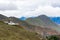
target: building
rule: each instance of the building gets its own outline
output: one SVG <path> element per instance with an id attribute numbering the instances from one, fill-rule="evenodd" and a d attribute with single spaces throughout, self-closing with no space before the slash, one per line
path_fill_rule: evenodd
<path id="1" fill-rule="evenodd" d="M 15 23 L 11 21 L 4 21 L 4 23 L 7 23 L 9 25 L 19 25 L 19 23 Z"/>

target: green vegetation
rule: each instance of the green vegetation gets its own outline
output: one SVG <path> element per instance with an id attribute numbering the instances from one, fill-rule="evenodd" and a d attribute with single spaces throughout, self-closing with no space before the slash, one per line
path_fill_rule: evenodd
<path id="1" fill-rule="evenodd" d="M 40 18 L 36 17 L 37 18 L 29 18 L 25 21 L 28 23 L 32 25 L 38 26 L 45 25 L 45 24 Z"/>
<path id="2" fill-rule="evenodd" d="M 44 38 L 40 35 L 36 34 L 38 33 L 28 31 L 23 28 L 23 27 L 15 25 L 13 26 L 3 23 L 5 22 L 0 21 L 0 40 L 59 40 L 60 39 L 59 36 L 54 35 L 46 37 L 47 38 Z"/>
<path id="3" fill-rule="evenodd" d="M 27 31 L 21 27 L 19 26 L 14 26 L 8 25 L 2 22 L 0 22 L 0 40 L 40 40 L 40 37 L 37 36 L 37 34 L 29 31 Z"/>
<path id="4" fill-rule="evenodd" d="M 60 40 L 59 36 L 55 35 L 51 35 L 53 36 L 46 37 L 47 39 L 48 40 Z"/>

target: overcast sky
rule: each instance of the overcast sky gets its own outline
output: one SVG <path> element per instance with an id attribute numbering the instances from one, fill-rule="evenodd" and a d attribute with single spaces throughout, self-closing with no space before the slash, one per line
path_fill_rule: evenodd
<path id="1" fill-rule="evenodd" d="M 0 0 L 0 14 L 1 14 L 5 15 L 9 17 L 9 16 L 22 17 L 22 16 L 27 17 L 36 16 L 44 14 L 48 16 L 54 16 L 52 17 L 56 16 L 60 16 L 60 0 Z"/>

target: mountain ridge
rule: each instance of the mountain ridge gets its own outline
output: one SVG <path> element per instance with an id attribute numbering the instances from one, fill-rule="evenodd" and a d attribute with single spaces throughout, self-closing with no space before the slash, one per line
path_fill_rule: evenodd
<path id="1" fill-rule="evenodd" d="M 55 30 L 52 30 L 50 27 L 47 26 L 45 26 L 46 24 L 40 19 L 40 17 L 36 17 L 36 19 L 35 18 L 32 18 L 30 19 L 30 18 L 28 18 L 30 20 L 27 22 L 19 19 L 19 18 L 16 18 L 16 17 L 8 17 L 8 20 L 4 20 L 4 21 L 11 21 L 15 23 L 19 23 L 19 26 L 22 26 L 25 30 L 31 31 L 31 32 L 38 32 L 41 33 L 41 32 L 47 32 L 48 33 L 48 32 L 51 32 L 54 31 L 54 33 L 58 33 L 58 32 L 55 32 Z M 29 23 L 28 22 L 30 21 L 31 22 L 31 24 Z M 45 29 L 48 29 L 48 30 Z M 40 30 L 43 30 L 43 31 Z M 32 23 L 33 22 L 33 23 Z M 33 24 L 34 24 L 34 25 Z M 37 25 L 36 25 L 37 24 Z M 49 29 L 50 29 L 50 30 Z M 49 30 L 49 31 L 48 31 Z M 51 30 L 52 30 L 52 31 Z"/>
<path id="2" fill-rule="evenodd" d="M 55 30 L 60 31 L 59 29 L 60 27 L 55 23 L 51 20 L 50 19 L 48 16 L 44 15 L 40 15 L 40 16 L 33 18 L 29 18 L 25 21 L 28 23 L 32 25 L 44 27 L 55 29 Z"/>

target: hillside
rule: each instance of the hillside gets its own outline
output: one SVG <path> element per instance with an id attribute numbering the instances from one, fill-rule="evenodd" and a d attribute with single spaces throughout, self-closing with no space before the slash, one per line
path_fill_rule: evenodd
<path id="1" fill-rule="evenodd" d="M 31 32 L 27 31 L 20 26 L 11 26 L 4 23 L 0 21 L 0 40 L 40 40 L 40 39 L 35 32 Z"/>
<path id="2" fill-rule="evenodd" d="M 28 18 L 26 21 L 28 24 L 38 26 L 45 28 L 50 28 L 59 32 L 60 32 L 60 27 L 55 23 L 51 20 L 50 19 L 48 16 L 44 15 L 40 15 L 40 16 L 33 18 Z"/>
<path id="3" fill-rule="evenodd" d="M 51 29 L 45 26 L 46 25 L 46 22 L 44 22 L 45 20 L 42 20 L 43 18 L 45 19 L 43 14 L 43 17 L 40 19 L 40 17 L 32 18 L 30 19 L 30 18 L 28 18 L 29 19 L 28 22 L 21 20 L 19 18 L 16 18 L 16 17 L 8 17 L 8 19 L 7 20 L 3 20 L 3 21 L 8 21 L 9 22 L 9 21 L 12 21 L 13 23 L 18 23 L 19 24 L 19 26 L 14 26 L 14 27 L 18 27 L 18 29 L 19 29 L 23 27 L 24 29 L 23 30 L 27 30 L 31 32 L 35 32 L 41 35 L 43 34 L 44 37 L 45 35 L 54 35 L 54 34 L 58 34 L 58 32 L 55 30 L 54 29 Z M 5 17 L 4 15 L 1 16 Z M 49 24 L 50 22 L 47 22 Z M 7 24 L 4 25 L 6 26 Z M 4 19 L 4 18 L 1 18 Z M 4 26 L 3 24 L 2 25 Z M 19 27 L 21 27 L 19 28 Z M 23 31 L 21 30 L 21 31 Z M 48 19 L 48 18 L 47 18 Z M 2 21 L 2 20 L 1 20 Z M 31 24 L 30 23 L 31 23 Z M 0 25 L 1 26 L 1 25 Z M 9 25 L 8 25 L 9 26 Z M 4 28 L 4 27 L 3 27 Z M 55 27 L 54 27 L 55 28 Z M 15 29 L 16 30 L 16 29 Z M 58 29 L 59 30 L 59 29 Z M 29 33 L 28 34 L 29 34 Z"/>
<path id="4" fill-rule="evenodd" d="M 0 15 L 0 21 L 3 20 L 1 21 L 8 20 L 8 17 L 1 14 Z"/>
<path id="5" fill-rule="evenodd" d="M 59 26 L 56 24 L 51 20 L 50 19 L 48 16 L 44 15 L 40 15 L 40 16 L 33 18 L 28 18 L 26 21 L 27 23 L 38 26 Z"/>
<path id="6" fill-rule="evenodd" d="M 45 24 L 40 18 L 36 17 L 34 18 L 29 18 L 25 20 L 26 22 L 32 25 L 39 26 L 43 26 L 41 25 L 45 26 Z"/>
<path id="7" fill-rule="evenodd" d="M 40 16 L 37 17 L 39 18 L 44 22 L 46 26 L 59 26 L 53 22 L 48 16 L 44 15 L 40 15 Z"/>

